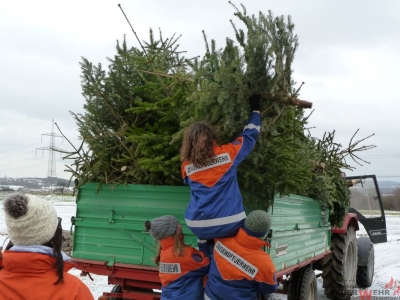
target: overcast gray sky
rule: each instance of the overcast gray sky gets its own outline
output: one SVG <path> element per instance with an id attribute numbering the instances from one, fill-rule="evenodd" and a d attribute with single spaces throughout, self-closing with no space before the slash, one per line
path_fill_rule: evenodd
<path id="1" fill-rule="evenodd" d="M 147 39 L 149 28 L 162 29 L 164 37 L 175 33 L 183 35 L 180 41 L 181 49 L 188 51 L 186 56 L 191 57 L 204 53 L 202 29 L 222 47 L 227 36 L 234 37 L 229 19 L 239 23 L 233 15 L 234 9 L 225 1 L 214 0 L 192 1 L 175 0 L 119 1 L 1 1 L 0 13 L 0 177 L 47 177 L 49 151 L 36 151 L 36 148 L 49 147 L 50 137 L 40 135 L 50 133 L 53 118 L 63 132 L 75 145 L 79 144 L 75 123 L 68 111 L 83 112 L 84 99 L 81 94 L 79 62 L 82 56 L 92 62 L 107 65 L 106 58 L 114 56 L 116 42 L 126 34 L 129 46 L 139 46 L 129 26 L 117 5 L 121 5 L 141 40 Z M 271 0 L 267 1 L 248 0 L 240 2 L 232 1 L 238 6 L 243 2 L 250 14 L 272 10 L 275 15 L 291 15 L 300 44 L 294 61 L 295 81 L 306 83 L 301 92 L 301 99 L 313 102 L 314 112 L 310 119 L 311 134 L 320 138 L 325 131 L 336 130 L 337 141 L 346 145 L 354 132 L 359 129 L 358 139 L 375 133 L 365 144 L 374 144 L 378 147 L 359 155 L 372 163 L 361 167 L 350 161 L 357 169 L 346 174 L 376 174 L 380 180 L 400 180 L 400 143 L 399 132 L 400 93 L 398 87 L 400 67 L 399 51 L 400 47 L 400 1 L 322 0 Z M 58 153 L 57 158 L 57 176 L 69 179 L 69 174 L 63 171 L 70 162 L 61 160 Z M 56 138 L 56 146 L 68 150 L 72 149 L 64 139 Z"/>

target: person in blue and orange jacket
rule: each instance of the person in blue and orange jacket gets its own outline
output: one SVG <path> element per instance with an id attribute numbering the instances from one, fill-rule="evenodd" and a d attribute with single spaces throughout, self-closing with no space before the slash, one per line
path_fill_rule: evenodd
<path id="1" fill-rule="evenodd" d="M 170 215 L 166 215 L 155 219 L 151 222 L 146 220 L 145 226 L 155 240 L 160 242 L 158 253 L 155 259 L 155 263 L 159 266 L 159 274 L 162 285 L 161 299 L 166 300 L 203 300 L 204 294 L 203 280 L 204 276 L 208 274 L 209 266 L 210 261 L 203 252 L 184 244 L 183 239 L 182 227 L 176 218 Z M 199 245 L 200 249 L 203 245 Z"/>
<path id="2" fill-rule="evenodd" d="M 260 107 L 261 95 L 252 95 L 249 100 L 252 112 L 247 123 L 239 137 L 229 144 L 218 146 L 216 142 L 216 135 L 211 127 L 204 122 L 196 122 L 186 129 L 181 150 L 181 158 L 183 162 L 181 168 L 182 176 L 185 184 L 189 185 L 191 192 L 190 201 L 184 216 L 187 225 L 199 239 L 211 241 L 215 238 L 233 237 L 242 225 L 246 217 L 237 180 L 237 169 L 239 165 L 251 152 L 258 138 L 261 126 Z"/>
<path id="3" fill-rule="evenodd" d="M 215 242 L 213 257 L 210 267 L 205 293 L 205 300 L 226 300 L 228 294 L 230 299 L 236 299 L 257 300 L 259 295 L 264 299 L 276 290 L 278 286 L 276 278 L 275 267 L 269 255 L 261 248 L 271 245 L 263 240 L 269 230 L 271 224 L 271 220 L 267 212 L 258 209 L 250 213 L 246 219 L 244 226 L 238 232 L 234 237 L 222 239 L 216 239 Z"/>

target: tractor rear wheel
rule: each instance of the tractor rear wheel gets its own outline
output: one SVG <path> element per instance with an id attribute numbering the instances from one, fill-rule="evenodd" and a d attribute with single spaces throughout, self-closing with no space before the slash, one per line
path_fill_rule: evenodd
<path id="1" fill-rule="evenodd" d="M 322 264 L 323 287 L 325 290 L 325 294 L 328 298 L 338 300 L 347 300 L 351 297 L 353 288 L 356 282 L 357 262 L 358 251 L 357 250 L 357 242 L 354 226 L 349 226 L 346 233 L 342 234 L 332 234 L 331 243 L 331 254 L 327 256 Z"/>

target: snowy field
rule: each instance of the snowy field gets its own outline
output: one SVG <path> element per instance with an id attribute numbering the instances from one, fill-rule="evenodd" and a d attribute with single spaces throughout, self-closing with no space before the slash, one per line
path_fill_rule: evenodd
<path id="1" fill-rule="evenodd" d="M 369 299 L 373 300 L 384 299 L 400 299 L 400 213 L 388 212 L 386 217 L 388 237 L 388 243 L 375 245 L 375 268 L 374 281 L 372 286 L 366 290 L 361 291 L 362 294 L 371 295 L 371 298 L 359 296 L 359 290 L 355 287 L 353 299 Z M 68 230 L 71 226 L 71 217 L 75 215 L 75 198 L 71 196 L 61 196 L 52 195 L 48 196 L 41 196 L 45 199 L 52 202 L 58 212 L 58 216 L 62 218 L 62 224 L 63 228 Z M 103 276 L 92 275 L 94 282 L 87 277 L 80 277 L 80 270 L 72 269 L 70 273 L 80 278 L 90 289 L 95 299 L 102 295 L 102 291 L 110 291 L 112 287 L 107 284 L 107 277 Z M 4 211 L 0 205 L 0 247 L 4 243 L 7 237 L 6 227 L 4 219 Z M 322 279 L 320 276 L 317 281 L 318 283 L 318 299 L 326 299 L 322 286 Z M 275 294 L 275 299 L 286 299 L 286 295 Z M 366 235 L 365 230 L 361 229 L 357 235 Z M 0 202 L 4 195 L 0 193 Z"/>

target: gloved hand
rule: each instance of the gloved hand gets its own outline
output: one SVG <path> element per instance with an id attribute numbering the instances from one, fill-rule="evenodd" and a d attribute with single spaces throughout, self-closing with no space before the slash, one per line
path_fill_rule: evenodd
<path id="1" fill-rule="evenodd" d="M 261 99 L 261 95 L 259 94 L 255 94 L 251 96 L 250 95 L 249 101 L 251 110 L 260 111 L 261 109 L 260 101 Z"/>

